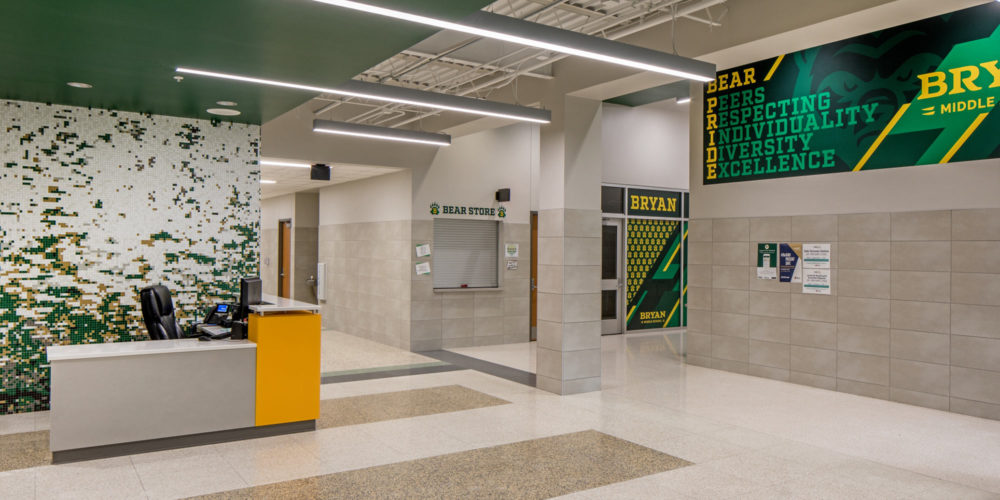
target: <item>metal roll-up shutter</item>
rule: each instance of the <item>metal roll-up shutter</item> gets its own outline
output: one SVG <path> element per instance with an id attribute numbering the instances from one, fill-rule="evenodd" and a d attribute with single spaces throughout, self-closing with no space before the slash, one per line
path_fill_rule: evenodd
<path id="1" fill-rule="evenodd" d="M 434 236 L 432 276 L 434 288 L 498 288 L 498 240 L 499 222 L 486 220 L 449 219 L 439 218 L 434 220 Z"/>

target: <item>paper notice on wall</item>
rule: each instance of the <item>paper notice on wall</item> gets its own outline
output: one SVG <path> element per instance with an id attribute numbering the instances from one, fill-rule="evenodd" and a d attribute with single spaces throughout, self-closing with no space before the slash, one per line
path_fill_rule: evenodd
<path id="1" fill-rule="evenodd" d="M 757 279 L 778 279 L 778 262 L 777 253 L 778 245 L 775 243 L 759 243 L 757 255 Z"/>
<path id="2" fill-rule="evenodd" d="M 420 244 L 415 246 L 416 256 L 419 257 L 425 257 L 430 256 L 431 252 L 430 244 Z"/>
<path id="3" fill-rule="evenodd" d="M 518 268 L 518 260 L 514 259 L 510 259 L 506 261 L 506 269 L 509 270 L 517 270 Z"/>
<path id="4" fill-rule="evenodd" d="M 506 243 L 504 249 L 505 247 L 505 258 L 519 258 L 519 243 Z"/>
<path id="5" fill-rule="evenodd" d="M 781 243 L 779 247 L 779 278 L 781 282 L 802 283 L 802 262 L 803 244 L 797 244 Z"/>
<path id="6" fill-rule="evenodd" d="M 803 273 L 803 294 L 822 294 L 829 295 L 831 292 L 831 269 L 810 269 L 806 268 Z"/>
<path id="7" fill-rule="evenodd" d="M 431 274 L 431 268 L 429 262 L 422 262 L 415 265 L 416 275 L 427 275 Z"/>
<path id="8" fill-rule="evenodd" d="M 821 243 L 819 244 L 803 244 L 802 254 L 803 260 L 803 266 L 806 270 L 811 268 L 816 269 L 820 268 L 829 270 L 831 262 L 831 245 L 828 243 Z"/>

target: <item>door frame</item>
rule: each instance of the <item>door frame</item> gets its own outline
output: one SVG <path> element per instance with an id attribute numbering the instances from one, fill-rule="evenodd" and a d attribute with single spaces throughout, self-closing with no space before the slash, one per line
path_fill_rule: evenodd
<path id="1" fill-rule="evenodd" d="M 277 295 L 280 297 L 291 298 L 292 276 L 288 275 L 288 286 L 289 290 L 285 290 L 283 271 L 290 274 L 292 265 L 291 252 L 290 248 L 285 248 L 285 233 L 288 232 L 288 237 L 289 247 L 292 245 L 292 219 L 282 219 L 278 221 L 278 246 L 277 279 Z M 283 268 L 285 260 L 286 253 L 288 258 L 288 269 Z"/>
<path id="2" fill-rule="evenodd" d="M 601 279 L 601 285 L 602 297 L 604 291 L 616 290 L 616 318 L 611 320 L 602 319 L 601 335 L 619 335 L 625 333 L 625 320 L 623 312 L 627 306 L 624 295 L 626 276 L 625 264 L 627 260 L 625 254 L 627 247 L 625 241 L 625 219 L 621 217 L 612 217 L 602 216 L 602 253 L 603 251 L 603 226 L 613 226 L 617 228 L 617 240 L 616 263 L 617 279 Z M 615 329 L 618 331 L 608 331 Z"/>
<path id="3" fill-rule="evenodd" d="M 529 303 L 529 341 L 537 341 L 537 309 L 538 249 L 538 211 L 530 211 L 530 249 Z"/>

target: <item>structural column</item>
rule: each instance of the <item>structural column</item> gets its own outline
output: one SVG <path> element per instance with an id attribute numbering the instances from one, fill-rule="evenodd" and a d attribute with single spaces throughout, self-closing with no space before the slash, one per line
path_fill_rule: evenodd
<path id="1" fill-rule="evenodd" d="M 554 123 L 542 130 L 539 201 L 539 241 L 537 387 L 561 395 L 601 390 L 601 292 L 600 288 L 601 234 L 600 188 L 602 168 L 601 133 L 601 102 L 566 96 L 562 110 L 554 110 Z"/>

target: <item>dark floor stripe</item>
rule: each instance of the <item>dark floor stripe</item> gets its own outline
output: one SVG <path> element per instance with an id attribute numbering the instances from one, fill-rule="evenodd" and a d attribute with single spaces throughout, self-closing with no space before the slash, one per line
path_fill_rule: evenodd
<path id="1" fill-rule="evenodd" d="M 419 354 L 446 362 L 460 367 L 466 369 L 471 369 L 492 375 L 532 387 L 536 387 L 536 375 L 532 373 L 452 352 L 443 350 L 430 351 L 420 352 Z"/>
<path id="2" fill-rule="evenodd" d="M 0 472 L 51 464 L 51 455 L 49 451 L 49 431 L 36 431 L 14 434 L 0 435 Z"/>
<path id="3" fill-rule="evenodd" d="M 324 374 L 321 378 L 321 384 L 327 384 L 377 379 L 445 372 L 461 370 L 465 368 L 449 364 L 437 364 L 433 365 L 424 365 L 402 368 L 391 368 L 384 370 L 376 370 L 350 373 L 336 374 L 338 373 Z"/>
<path id="4" fill-rule="evenodd" d="M 433 498 L 438 499 L 505 498 L 542 499 L 603 486 L 691 465 L 685 460 L 602 433 L 592 430 L 472 450 L 393 464 L 264 485 L 203 496 L 198 498 L 223 500 L 251 498 L 256 499 L 316 499 L 337 498 L 388 499 Z"/>
<path id="5" fill-rule="evenodd" d="M 324 400 L 320 401 L 320 417 L 317 421 L 317 429 L 353 425 L 481 408 L 509 404 L 511 402 L 458 385 L 436 387 Z"/>

